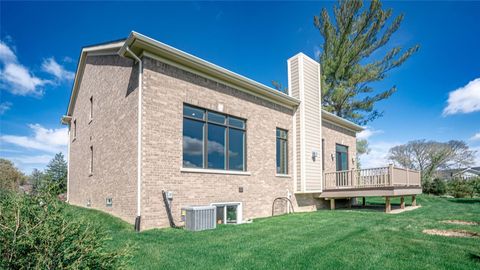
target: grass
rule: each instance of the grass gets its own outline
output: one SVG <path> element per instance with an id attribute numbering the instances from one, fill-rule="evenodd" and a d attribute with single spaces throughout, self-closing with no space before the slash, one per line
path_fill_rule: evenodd
<path id="1" fill-rule="evenodd" d="M 480 238 L 450 238 L 423 234 L 422 229 L 463 229 L 480 233 L 480 226 L 455 225 L 442 223 L 443 220 L 463 220 L 480 222 L 480 199 L 451 199 L 426 196 L 420 196 L 416 201 L 423 206 L 416 210 L 394 215 L 385 214 L 381 212 L 355 209 L 350 210 L 322 211 L 294 214 L 254 220 L 252 224 L 218 226 L 216 230 L 198 232 L 194 233 L 176 229 L 155 229 L 135 234 L 132 226 L 114 217 L 94 210 L 72 207 L 74 213 L 85 217 L 106 228 L 112 236 L 111 247 L 116 248 L 132 242 L 136 245 L 131 269 L 312 269 L 480 269 Z M 366 201 L 371 204 L 378 204 L 384 201 L 380 198 L 373 198 Z M 398 204 L 399 200 L 392 201 Z"/>

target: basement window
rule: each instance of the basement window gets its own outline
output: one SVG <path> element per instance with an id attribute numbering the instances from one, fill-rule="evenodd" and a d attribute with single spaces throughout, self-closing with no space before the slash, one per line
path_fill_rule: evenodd
<path id="1" fill-rule="evenodd" d="M 231 203 L 213 203 L 210 205 L 215 206 L 216 206 L 216 220 L 217 224 L 240 224 L 242 220 L 242 204 L 239 202 L 233 202 Z"/>

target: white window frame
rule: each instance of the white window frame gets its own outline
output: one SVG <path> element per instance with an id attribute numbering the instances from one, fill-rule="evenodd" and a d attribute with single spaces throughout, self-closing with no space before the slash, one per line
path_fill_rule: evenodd
<path id="1" fill-rule="evenodd" d="M 224 206 L 224 219 L 223 224 L 229 225 L 233 223 L 228 223 L 226 222 L 227 216 L 227 206 L 237 206 L 237 215 L 236 224 L 241 224 L 243 220 L 243 206 L 242 202 L 220 202 L 216 203 L 212 203 L 209 205 L 217 207 L 218 206 Z"/>

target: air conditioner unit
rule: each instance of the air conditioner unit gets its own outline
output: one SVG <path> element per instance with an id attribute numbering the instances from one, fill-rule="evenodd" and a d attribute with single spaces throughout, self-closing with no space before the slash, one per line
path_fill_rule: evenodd
<path id="1" fill-rule="evenodd" d="M 185 229 L 191 231 L 199 231 L 211 229 L 216 229 L 216 206 L 191 206 L 182 208 L 182 220 L 185 221 Z"/>

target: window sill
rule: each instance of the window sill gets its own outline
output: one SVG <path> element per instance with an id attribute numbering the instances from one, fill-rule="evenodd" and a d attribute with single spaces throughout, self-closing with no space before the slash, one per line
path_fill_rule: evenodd
<path id="1" fill-rule="evenodd" d="M 277 174 L 279 173 L 275 174 L 276 177 L 283 178 L 291 178 L 292 176 L 288 174 Z"/>
<path id="2" fill-rule="evenodd" d="M 179 170 L 183 173 L 196 173 L 215 174 L 234 175 L 239 175 L 250 176 L 251 174 L 250 172 L 244 171 L 221 170 L 209 169 L 188 168 L 182 168 Z"/>

